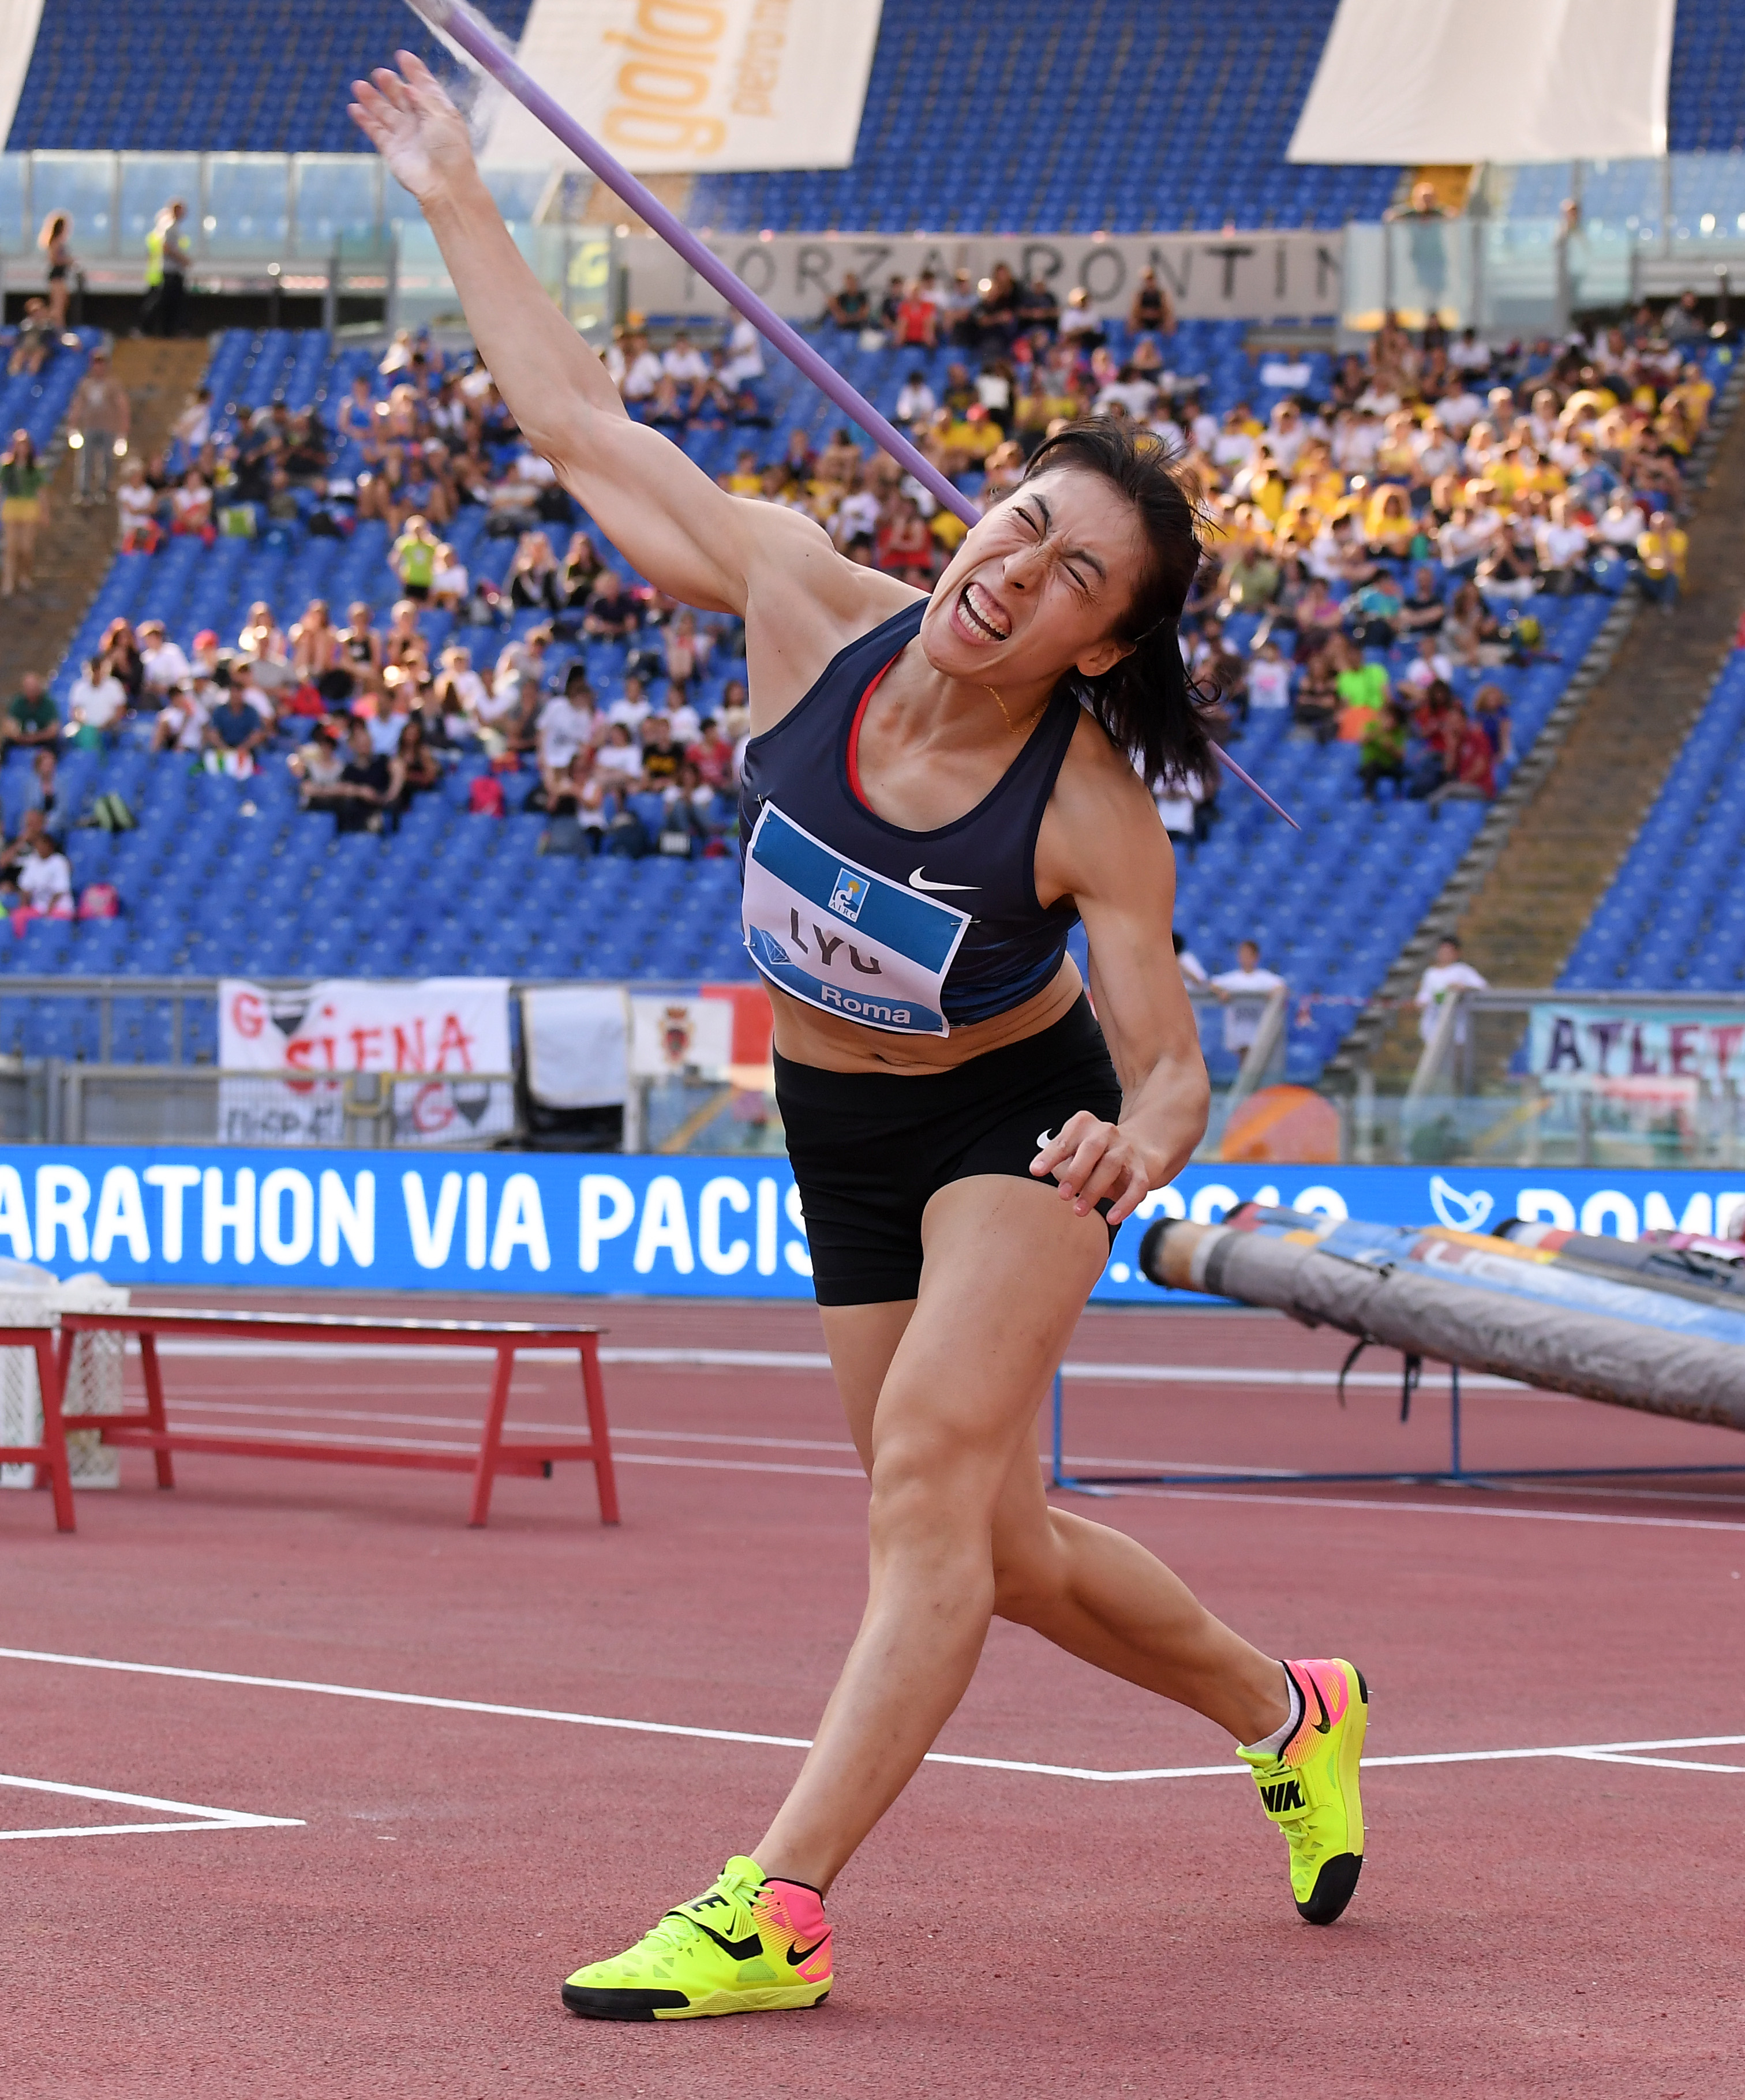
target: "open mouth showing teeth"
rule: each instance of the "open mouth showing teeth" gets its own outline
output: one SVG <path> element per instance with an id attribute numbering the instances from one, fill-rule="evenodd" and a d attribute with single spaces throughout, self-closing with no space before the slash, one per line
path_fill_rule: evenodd
<path id="1" fill-rule="evenodd" d="M 976 582 L 972 581 L 965 587 L 959 601 L 966 617 L 974 628 L 997 642 L 1008 638 L 1010 624 L 1003 612 Z"/>

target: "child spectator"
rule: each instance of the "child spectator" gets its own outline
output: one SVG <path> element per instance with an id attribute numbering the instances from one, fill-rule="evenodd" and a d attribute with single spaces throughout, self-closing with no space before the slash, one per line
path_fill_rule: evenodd
<path id="1" fill-rule="evenodd" d="M 130 459 L 125 467 L 117 496 L 119 548 L 122 553 L 150 553 L 155 551 L 160 536 L 156 518 L 160 495 L 147 481 L 144 462 Z"/>
<path id="2" fill-rule="evenodd" d="M 69 919 L 73 915 L 73 884 L 69 862 L 51 836 L 45 830 L 36 834 L 29 856 L 17 867 L 16 885 L 28 910 L 35 915 Z"/>

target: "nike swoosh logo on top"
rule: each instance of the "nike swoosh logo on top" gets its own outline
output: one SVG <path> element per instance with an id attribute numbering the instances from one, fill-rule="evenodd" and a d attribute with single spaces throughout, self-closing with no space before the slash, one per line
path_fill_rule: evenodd
<path id="1" fill-rule="evenodd" d="M 689 1921 L 736 1961 L 742 1961 L 755 1958 L 763 1951 L 761 1933 L 756 1931 L 740 1939 L 731 1939 L 692 1917 Z"/>
<path id="2" fill-rule="evenodd" d="M 796 1946 L 790 1948 L 786 1958 L 789 1965 L 798 1966 L 818 1951 L 825 1943 L 825 1939 L 822 1938 L 811 1947 L 802 1949 Z"/>
<path id="3" fill-rule="evenodd" d="M 930 880 L 925 878 L 921 867 L 917 867 L 908 878 L 909 886 L 921 892 L 971 892 L 979 890 L 979 885 L 957 885 Z"/>
<path id="4" fill-rule="evenodd" d="M 1311 1672 L 1304 1672 L 1310 1688 L 1314 1690 L 1321 1718 L 1312 1724 L 1318 1733 L 1329 1733 L 1332 1725 L 1320 1689 Z"/>

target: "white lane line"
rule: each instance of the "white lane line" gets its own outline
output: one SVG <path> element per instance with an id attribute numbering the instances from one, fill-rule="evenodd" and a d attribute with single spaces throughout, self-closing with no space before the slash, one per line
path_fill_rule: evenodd
<path id="1" fill-rule="evenodd" d="M 1524 1521 L 1544 1521 L 1631 1528 L 1680 1529 L 1726 1533 L 1745 1533 L 1745 1523 L 1690 1518 L 1637 1516 L 1584 1511 L 1502 1508 L 1481 1502 L 1442 1503 L 1327 1496 L 1251 1493 L 1243 1490 L 1166 1487 L 1097 1487 L 1077 1491 L 1102 1498 L 1138 1498 L 1155 1499 L 1239 1502 L 1270 1507 L 1390 1511 Z M 1584 1492 L 1582 1483 L 1546 1481 L 1536 1491 L 1578 1495 Z"/>
<path id="2" fill-rule="evenodd" d="M 807 1749 L 811 1740 L 401 1692 L 317 1681 L 296 1680 L 0 1647 L 0 1658 L 244 1688 L 288 1691 L 385 1704 L 752 1745 Z M 1558 1758 L 1594 1759 L 1637 1752 L 1745 1745 L 1745 1734 L 1611 1743 L 1419 1754 L 1365 1758 L 1365 1767 L 1376 1768 Z M 1115 1771 L 937 1752 L 928 1754 L 927 1762 L 1104 1783 L 1244 1775 L 1248 1768 L 1234 1760 L 1217 1765 Z"/>
<path id="3" fill-rule="evenodd" d="M 307 1361 L 480 1363 L 489 1352 L 484 1348 L 444 1345 L 352 1344 L 170 1337 L 157 1343 L 160 1356 L 223 1359 L 284 1359 Z M 1335 1370 L 1068 1361 L 1062 1366 L 1066 1378 L 1084 1383 L 1248 1385 L 1334 1390 L 1339 1381 Z M 603 1346 L 599 1350 L 602 1364 L 631 1366 L 829 1372 L 832 1365 L 826 1352 L 708 1348 Z M 1496 1391 L 1526 1396 L 1528 1389 L 1512 1380 L 1476 1373 L 1462 1375 L 1463 1392 Z M 1399 1376 L 1385 1371 L 1353 1371 L 1345 1383 L 1350 1387 L 1398 1390 Z M 530 1356 L 572 1352 L 555 1348 L 524 1352 Z M 129 1353 L 137 1353 L 137 1345 L 130 1339 Z"/>
<path id="4" fill-rule="evenodd" d="M 0 1774 L 0 1786 L 159 1811 L 166 1815 L 197 1820 L 0 1830 L 0 1841 L 244 1829 L 305 1827 L 301 1820 L 264 1816 L 235 1811 L 15 1775 Z"/>
<path id="5" fill-rule="evenodd" d="M 1628 1754 L 1611 1750 L 1588 1749 L 1570 1754 L 1588 1762 L 1623 1765 L 1636 1765 L 1658 1768 L 1711 1772 L 1732 1772 L 1745 1774 L 1744 1765 Z"/>

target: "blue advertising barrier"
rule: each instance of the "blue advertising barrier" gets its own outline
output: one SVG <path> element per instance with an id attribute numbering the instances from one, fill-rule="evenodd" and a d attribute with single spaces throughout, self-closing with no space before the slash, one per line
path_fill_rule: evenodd
<path id="1" fill-rule="evenodd" d="M 746 1298 L 808 1298 L 811 1268 L 797 1193 L 785 1160 L 775 1158 L 254 1150 L 200 1147 L 0 1147 L 0 1253 L 67 1274 L 95 1268 L 115 1283 L 210 1284 Z M 1138 1246 L 1149 1219 L 1164 1212 L 1211 1222 L 1236 1202 L 1250 1199 L 1390 1223 L 1487 1230 L 1511 1214 L 1628 1238 L 1655 1226 L 1705 1232 L 1745 1197 L 1745 1173 L 1381 1167 L 1190 1167 L 1122 1227 L 1094 1300 L 1160 1304 L 1165 1295 L 1138 1276 Z"/>

